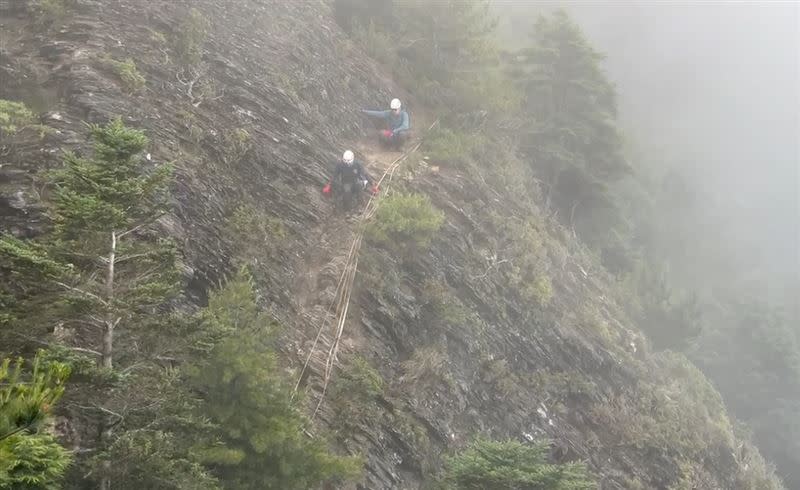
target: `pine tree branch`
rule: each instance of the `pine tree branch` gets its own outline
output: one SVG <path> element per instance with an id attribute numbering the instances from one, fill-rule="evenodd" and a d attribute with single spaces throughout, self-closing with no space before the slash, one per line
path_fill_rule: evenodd
<path id="1" fill-rule="evenodd" d="M 109 303 L 98 296 L 90 292 L 77 288 L 68 285 L 62 282 L 56 281 L 56 285 L 57 284 L 71 291 L 76 292 L 91 298 L 99 302 L 105 306 L 110 306 Z"/>
<path id="2" fill-rule="evenodd" d="M 37 344 L 49 347 L 63 347 L 73 351 L 85 353 L 90 354 L 97 356 L 101 356 L 101 353 L 92 349 L 84 348 L 80 347 L 76 347 L 49 342 L 39 339 L 34 338 L 17 332 L 11 332 L 18 337 Z"/>
<path id="3" fill-rule="evenodd" d="M 127 235 L 135 232 L 144 227 L 153 223 L 163 216 L 167 214 L 166 212 L 162 212 L 155 215 L 130 229 L 127 230 L 121 233 L 117 234 L 117 239 L 121 239 Z"/>

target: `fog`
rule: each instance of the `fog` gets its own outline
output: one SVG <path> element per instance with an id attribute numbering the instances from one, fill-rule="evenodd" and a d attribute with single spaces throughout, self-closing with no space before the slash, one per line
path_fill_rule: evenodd
<path id="1" fill-rule="evenodd" d="M 556 6 L 565 7 L 583 29 L 592 44 L 607 56 L 605 67 L 618 88 L 622 123 L 632 144 L 644 158 L 635 164 L 675 168 L 689 178 L 698 195 L 698 207 L 685 220 L 692 233 L 685 256 L 678 258 L 688 270 L 711 270 L 709 262 L 717 262 L 713 282 L 721 284 L 752 282 L 751 288 L 796 304 L 800 270 L 800 116 L 800 30 L 798 23 L 800 8 L 795 2 L 756 2 L 734 3 L 712 2 L 586 2 L 532 3 L 497 1 L 504 30 L 519 40 L 531 27 L 519 14 Z M 690 276 L 684 279 L 700 284 L 710 277 Z"/>

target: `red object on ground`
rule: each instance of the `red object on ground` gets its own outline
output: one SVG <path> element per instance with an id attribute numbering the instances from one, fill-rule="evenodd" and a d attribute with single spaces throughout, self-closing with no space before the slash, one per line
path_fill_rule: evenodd
<path id="1" fill-rule="evenodd" d="M 393 133 L 391 130 L 383 130 L 383 136 L 387 138 L 388 138 L 392 137 Z"/>
<path id="2" fill-rule="evenodd" d="M 331 186 L 330 184 L 326 184 L 322 190 L 323 194 L 327 195 L 330 194 L 331 190 Z"/>
<path id="3" fill-rule="evenodd" d="M 377 194 L 379 191 L 379 187 L 378 185 L 374 185 L 371 190 L 372 195 L 377 195 Z"/>

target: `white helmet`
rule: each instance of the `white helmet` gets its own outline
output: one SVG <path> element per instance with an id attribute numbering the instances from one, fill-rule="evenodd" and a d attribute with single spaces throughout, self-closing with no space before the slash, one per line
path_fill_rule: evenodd
<path id="1" fill-rule="evenodd" d="M 401 102 L 399 99 L 395 98 L 391 100 L 390 104 L 390 108 L 394 110 L 399 110 L 401 107 Z"/>
<path id="2" fill-rule="evenodd" d="M 348 151 L 345 151 L 342 157 L 342 161 L 347 164 L 352 164 L 354 160 L 354 153 L 350 150 L 346 150 Z"/>

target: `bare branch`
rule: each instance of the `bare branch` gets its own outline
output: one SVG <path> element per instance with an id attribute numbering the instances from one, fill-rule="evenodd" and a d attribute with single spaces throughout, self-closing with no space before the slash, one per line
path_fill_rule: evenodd
<path id="1" fill-rule="evenodd" d="M 71 350 L 78 352 L 86 353 L 94 355 L 99 357 L 103 355 L 99 352 L 91 349 L 76 347 L 67 347 Z"/>
<path id="2" fill-rule="evenodd" d="M 511 262 L 507 259 L 505 259 L 498 261 L 497 262 L 495 258 L 495 261 L 491 263 L 484 273 L 481 275 L 475 276 L 471 276 L 471 279 L 479 279 L 487 277 L 487 276 L 492 269 L 504 263 Z"/>
<path id="3" fill-rule="evenodd" d="M 148 256 L 150 254 L 146 253 L 138 253 L 140 254 L 135 254 L 123 256 L 116 258 L 115 261 L 118 264 L 126 261 L 135 259 Z"/>

